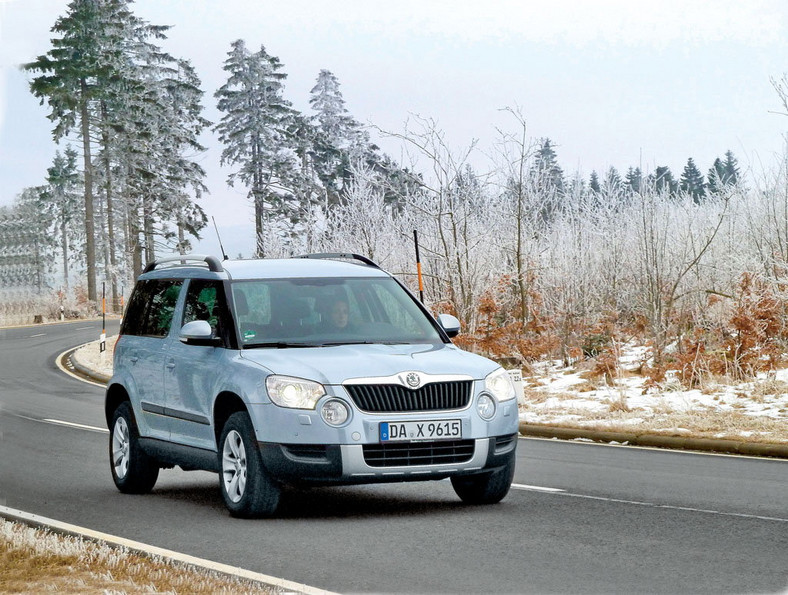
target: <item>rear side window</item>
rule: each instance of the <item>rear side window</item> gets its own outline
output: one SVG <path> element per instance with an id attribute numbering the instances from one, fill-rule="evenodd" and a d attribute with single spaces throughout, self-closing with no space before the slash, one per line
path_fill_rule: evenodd
<path id="1" fill-rule="evenodd" d="M 172 280 L 149 280 L 139 282 L 131 299 L 123 324 L 121 334 L 142 336 L 163 337 L 168 334 L 180 291 L 182 281 Z"/>

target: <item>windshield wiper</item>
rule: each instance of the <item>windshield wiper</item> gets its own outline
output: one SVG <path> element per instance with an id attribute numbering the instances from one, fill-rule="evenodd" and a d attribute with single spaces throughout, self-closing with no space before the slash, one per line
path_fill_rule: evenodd
<path id="1" fill-rule="evenodd" d="M 358 340 L 344 340 L 340 341 L 327 341 L 320 344 L 323 346 L 333 346 L 348 345 L 371 344 L 380 344 L 382 341 Z"/>
<path id="2" fill-rule="evenodd" d="M 277 342 L 255 343 L 244 345 L 244 349 L 257 348 L 276 348 L 280 349 L 287 348 L 309 348 L 322 346 L 322 344 L 318 343 L 289 342 L 283 341 Z"/>

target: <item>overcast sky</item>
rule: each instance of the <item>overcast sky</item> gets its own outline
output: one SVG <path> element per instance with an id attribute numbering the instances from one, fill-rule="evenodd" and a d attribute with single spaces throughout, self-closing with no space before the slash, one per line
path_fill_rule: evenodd
<path id="1" fill-rule="evenodd" d="M 781 0 L 540 1 L 520 0 L 286 0 L 139 0 L 132 6 L 136 14 L 151 23 L 173 25 L 164 49 L 193 62 L 203 83 L 207 119 L 219 120 L 212 93 L 225 81 L 222 65 L 232 41 L 241 37 L 252 50 L 262 45 L 282 62 L 287 75 L 285 95 L 299 109 L 307 113 L 309 93 L 321 68 L 337 75 L 350 113 L 358 120 L 398 132 L 411 113 L 436 120 L 452 144 L 461 149 L 477 138 L 484 149 L 495 140 L 495 127 L 514 128 L 500 108 L 520 107 L 532 138 L 550 137 L 556 146 L 560 164 L 567 173 L 605 172 L 612 164 L 623 174 L 629 166 L 641 166 L 646 172 L 667 164 L 678 177 L 690 156 L 705 175 L 715 158 L 732 149 L 743 167 L 768 168 L 782 151 L 788 117 L 771 113 L 783 109 L 769 80 L 788 71 L 788 2 Z M 47 112 L 29 92 L 27 77 L 17 67 L 50 49 L 50 28 L 68 5 L 62 0 L 0 0 L 0 204 L 8 204 L 24 187 L 41 184 L 55 152 Z M 202 205 L 223 227 L 248 223 L 251 211 L 241 189 L 228 189 L 218 162 L 221 149 L 212 133 L 202 139 L 210 150 L 201 158 L 211 194 Z M 397 147 L 385 143 L 382 147 L 398 158 Z"/>

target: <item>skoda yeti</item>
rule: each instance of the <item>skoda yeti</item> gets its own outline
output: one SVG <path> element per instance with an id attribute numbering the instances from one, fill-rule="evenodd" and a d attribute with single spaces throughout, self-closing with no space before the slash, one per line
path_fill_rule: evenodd
<path id="1" fill-rule="evenodd" d="M 468 504 L 498 503 L 508 492 L 513 478 L 518 427 L 517 394 L 507 372 L 490 360 L 460 350 L 449 340 L 459 332 L 459 321 L 449 314 L 434 318 L 400 282 L 366 258 L 351 254 L 320 254 L 288 259 L 221 261 L 211 256 L 172 256 L 149 264 L 135 286 L 122 324 L 114 355 L 114 374 L 106 390 L 105 411 L 110 434 L 109 454 L 112 477 L 120 492 L 145 494 L 153 488 L 161 468 L 217 471 L 223 499 L 231 514 L 242 518 L 274 515 L 283 485 L 319 485 L 450 479 L 456 494 Z"/>

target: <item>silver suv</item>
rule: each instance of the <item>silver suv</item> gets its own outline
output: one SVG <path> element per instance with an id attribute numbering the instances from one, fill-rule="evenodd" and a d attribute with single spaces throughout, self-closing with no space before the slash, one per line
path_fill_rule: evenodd
<path id="1" fill-rule="evenodd" d="M 219 473 L 222 497 L 232 515 L 242 517 L 271 516 L 277 511 L 282 485 L 316 485 L 451 479 L 455 492 L 467 503 L 488 504 L 500 501 L 509 491 L 514 472 L 518 425 L 517 397 L 508 373 L 491 360 L 459 350 L 449 339 L 459 333 L 459 322 L 451 315 L 432 316 L 402 284 L 365 257 L 349 254 L 317 254 L 293 259 L 220 261 L 212 256 L 173 256 L 149 264 L 135 286 L 121 328 L 114 355 L 114 374 L 106 391 L 105 410 L 110 433 L 109 454 L 113 480 L 122 493 L 147 493 L 153 488 L 161 468 L 203 469 Z"/>

